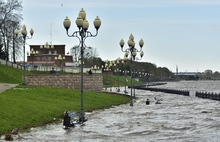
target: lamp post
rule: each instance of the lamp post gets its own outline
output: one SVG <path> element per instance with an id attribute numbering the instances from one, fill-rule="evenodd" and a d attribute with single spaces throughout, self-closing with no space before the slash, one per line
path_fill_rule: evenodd
<path id="1" fill-rule="evenodd" d="M 124 91 L 126 96 L 127 93 L 127 89 L 126 91 L 127 85 L 126 87 L 127 77 L 126 79 L 127 73 L 128 73 L 130 72 L 125 69 L 126 70 L 122 72 L 124 72 L 125 80 L 124 79 L 125 83 L 125 91 Z"/>
<path id="2" fill-rule="evenodd" d="M 104 87 L 106 91 L 107 89 L 107 81 L 102 80 L 104 81 Z M 102 70 L 102 74 L 105 70 L 105 66 L 103 65 L 101 65 Z"/>
<path id="3" fill-rule="evenodd" d="M 105 64 L 101 66 L 104 73 L 105 72 L 110 72 L 111 70 L 109 65 L 107 61 Z M 107 81 L 103 83 L 105 83 L 105 89 L 106 91 L 108 86 L 109 86 L 111 91 L 111 74 L 109 79 L 109 77 L 107 78 L 110 80 L 105 80 Z"/>
<path id="4" fill-rule="evenodd" d="M 137 50 L 137 48 L 135 48 L 134 36 L 131 34 L 129 37 L 128 43 L 127 41 L 129 47 L 127 49 L 123 50 L 124 45 L 124 41 L 125 40 L 121 39 L 120 43 L 119 43 L 121 47 L 121 51 L 124 52 L 125 52 L 125 57 L 127 58 L 130 53 L 130 67 L 131 83 L 131 87 L 130 85 L 131 90 L 130 105 L 131 106 L 133 106 L 132 87 L 132 61 L 135 60 L 135 59 L 137 52 L 140 52 L 141 59 L 143 57 L 144 53 L 142 50 L 142 48 L 144 44 L 143 40 L 141 39 L 139 42 L 140 50 Z"/>
<path id="5" fill-rule="evenodd" d="M 116 72 L 117 72 L 118 85 L 117 92 L 120 92 L 119 81 L 119 72 L 122 71 L 117 68 L 115 71 Z M 116 63 L 115 65 L 119 65 L 122 60 L 119 58 L 117 58 Z"/>
<path id="6" fill-rule="evenodd" d="M 122 70 L 120 70 L 118 68 L 116 69 L 115 70 L 116 74 L 117 72 L 117 83 L 118 85 L 117 92 L 120 92 L 119 83 L 119 72 Z"/>
<path id="7" fill-rule="evenodd" d="M 125 56 L 123 60 L 122 61 L 122 62 L 124 65 L 124 72 L 123 70 L 124 75 L 125 89 L 124 94 L 125 92 L 125 96 L 127 93 L 126 88 L 126 84 L 127 80 L 126 77 L 126 73 L 129 73 L 129 70 L 128 72 L 126 68 L 127 58 Z"/>
<path id="8" fill-rule="evenodd" d="M 117 86 L 116 91 L 119 92 L 119 69 L 118 68 L 114 70 L 115 74 L 117 74 Z"/>
<path id="9" fill-rule="evenodd" d="M 54 46 L 53 45 L 49 45 L 47 41 L 45 44 L 46 45 L 40 45 L 40 50 L 41 48 L 42 52 L 43 50 L 46 56 L 46 72 L 48 69 L 48 64 L 47 66 L 48 58 L 48 54 L 49 54 L 53 51 L 50 51 L 54 49 Z"/>
<path id="10" fill-rule="evenodd" d="M 89 30 L 88 32 L 89 24 L 89 23 L 86 18 L 86 13 L 83 8 L 79 11 L 78 17 L 75 22 L 78 28 L 78 30 L 73 32 L 71 35 L 68 33 L 69 27 L 70 29 L 71 22 L 67 17 L 64 19 L 63 24 L 66 30 L 67 35 L 70 37 L 77 37 L 79 39 L 80 45 L 81 60 L 82 62 L 84 61 L 84 57 L 83 57 L 85 46 L 86 48 L 84 41 L 85 43 L 85 39 L 89 37 L 93 37 L 97 36 L 98 32 L 98 28 L 99 29 L 101 25 L 101 21 L 98 16 L 95 19 L 93 23 L 96 30 L 96 34 L 93 35 Z M 81 102 L 80 113 L 79 120 L 82 124 L 85 120 L 84 109 L 84 101 L 83 84 L 83 64 L 81 64 L 81 88 L 80 86 L 81 94 Z"/>
<path id="11" fill-rule="evenodd" d="M 79 67 L 79 72 L 80 74 L 80 70 L 83 63 L 84 66 L 84 60 L 82 63 L 80 59 L 79 61 L 78 59 L 77 64 Z"/>
<path id="12" fill-rule="evenodd" d="M 63 61 L 65 60 L 65 56 L 58 55 L 60 56 L 56 57 L 55 56 L 55 60 L 60 62 L 61 71 L 63 71 Z M 58 62 L 58 64 L 59 64 L 59 63 Z"/>
<path id="13" fill-rule="evenodd" d="M 38 55 L 38 51 L 36 49 L 36 51 L 32 48 L 29 53 L 27 50 L 27 55 L 30 55 L 32 58 L 32 70 L 34 70 L 33 60 L 35 55 Z"/>
<path id="14" fill-rule="evenodd" d="M 26 41 L 27 39 L 31 39 L 34 33 L 34 31 L 31 27 L 30 33 L 31 37 L 28 37 L 27 34 L 26 26 L 24 25 L 23 24 L 21 32 L 23 37 L 23 55 L 24 53 L 23 57 L 24 55 L 23 60 L 23 64 L 24 68 L 23 77 L 22 84 L 25 85 L 26 85 L 25 68 L 26 68 L 25 63 L 25 47 Z M 17 37 L 19 32 L 17 28 L 15 31 L 15 34 Z"/>
<path id="15" fill-rule="evenodd" d="M 134 67 L 133 71 L 134 75 L 133 74 L 134 78 L 134 88 L 133 95 L 134 93 L 133 97 L 135 98 L 136 97 L 135 94 L 135 87 L 136 83 L 135 85 L 136 79 L 136 72 Z"/>
<path id="16" fill-rule="evenodd" d="M 107 62 L 105 63 L 105 67 L 106 69 L 105 70 L 109 72 L 110 72 L 110 91 L 112 91 L 112 67 L 114 64 L 115 66 L 114 61 L 110 61 L 109 63 Z"/>
<path id="17" fill-rule="evenodd" d="M 111 79 L 110 91 L 112 91 L 113 84 L 111 83 L 113 82 L 112 79 L 112 71 L 113 71 L 112 67 L 117 65 L 115 63 L 114 61 L 110 61 L 109 65 L 108 65 L 110 73 L 110 81 Z"/>

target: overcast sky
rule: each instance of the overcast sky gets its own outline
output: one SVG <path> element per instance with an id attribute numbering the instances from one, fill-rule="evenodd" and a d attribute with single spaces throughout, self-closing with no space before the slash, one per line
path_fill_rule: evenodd
<path id="1" fill-rule="evenodd" d="M 71 47 L 79 44 L 78 39 L 68 37 L 63 26 L 63 21 L 66 16 L 68 16 L 72 23 L 69 33 L 73 33 L 77 29 L 75 21 L 81 8 L 85 10 L 87 15 L 87 19 L 90 24 L 89 31 L 95 33 L 93 22 L 96 16 L 99 16 L 102 22 L 98 36 L 93 38 L 86 38 L 86 45 L 96 48 L 100 57 L 104 60 L 113 60 L 119 57 L 123 58 L 124 54 L 120 49 L 119 42 L 123 38 L 126 43 L 125 47 L 128 48 L 127 44 L 128 36 L 132 33 L 137 46 L 135 47 L 139 48 L 138 43 L 141 38 L 144 40 L 144 45 L 143 50 L 145 54 L 140 62 L 150 62 L 155 64 L 159 67 L 166 67 L 174 72 L 177 65 L 180 71 L 197 71 L 201 72 L 207 69 L 210 69 L 214 71 L 220 71 L 220 0 L 36 0 L 23 0 L 23 20 L 22 24 L 26 24 L 28 32 L 31 27 L 35 31 L 33 39 L 27 41 L 28 44 L 42 45 L 46 42 L 51 42 L 54 44 L 65 44 L 67 53 Z"/>

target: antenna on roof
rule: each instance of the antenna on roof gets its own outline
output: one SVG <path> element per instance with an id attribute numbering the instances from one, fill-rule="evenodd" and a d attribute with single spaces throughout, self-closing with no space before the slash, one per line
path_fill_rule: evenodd
<path id="1" fill-rule="evenodd" d="M 52 22 L 50 25 L 50 42 L 52 46 Z"/>

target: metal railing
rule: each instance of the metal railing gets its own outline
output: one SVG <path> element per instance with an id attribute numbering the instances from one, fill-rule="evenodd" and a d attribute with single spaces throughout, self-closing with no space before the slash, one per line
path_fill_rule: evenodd
<path id="1" fill-rule="evenodd" d="M 0 64 L 9 66 L 15 68 L 19 69 L 23 69 L 23 66 L 16 64 L 12 62 L 0 59 Z"/>
<path id="2" fill-rule="evenodd" d="M 55 66 L 39 66 L 39 65 L 35 68 L 34 69 L 34 70 L 39 71 L 47 71 L 47 67 L 48 69 L 49 72 L 53 67 L 55 71 L 61 71 L 61 67 Z M 21 69 L 23 70 L 24 68 L 23 66 L 12 62 L 0 59 L 0 64 L 9 66 L 14 68 Z M 71 67 L 63 67 L 63 71 L 65 72 L 74 73 L 80 73 L 80 70 L 78 66 L 75 66 Z M 33 69 L 33 67 L 32 66 L 28 66 L 25 68 L 29 71 L 32 71 Z M 90 69 L 91 68 L 84 68 L 84 73 L 87 73 Z M 95 73 L 102 73 L 102 71 L 100 68 L 98 71 L 97 69 Z"/>

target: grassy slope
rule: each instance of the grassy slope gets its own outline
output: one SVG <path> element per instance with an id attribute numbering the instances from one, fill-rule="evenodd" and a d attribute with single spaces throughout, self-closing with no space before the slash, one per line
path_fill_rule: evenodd
<path id="1" fill-rule="evenodd" d="M 64 110 L 74 110 L 79 112 L 80 106 L 80 91 L 78 90 L 63 89 L 55 88 L 51 88 L 31 86 L 18 86 L 0 94 L 0 105 L 1 103 L 0 111 L 1 115 L 0 116 L 0 134 L 5 132 L 9 132 L 15 128 L 23 128 L 35 126 L 49 122 L 53 121 L 53 118 L 62 118 Z M 98 92 L 92 92 L 84 91 L 84 111 L 90 111 L 96 109 L 100 109 L 112 106 L 113 105 L 117 105 L 129 102 L 129 97 Z"/>
<path id="2" fill-rule="evenodd" d="M 5 83 L 18 84 L 22 82 L 22 77 L 23 71 L 19 69 L 14 68 L 4 65 L 0 65 L 0 83 Z"/>
<path id="3" fill-rule="evenodd" d="M 50 122 L 55 118 L 61 118 L 65 110 L 74 110 L 79 112 L 80 106 L 80 91 L 78 90 L 63 89 L 55 88 L 50 88 L 34 86 L 18 86 L 0 94 L 0 135 L 6 132 L 8 132 L 16 128 L 21 128 L 19 129 L 27 128 Z M 116 105 L 129 102 L 130 99 L 128 97 L 111 94 L 85 91 L 84 96 L 84 110 L 87 111 L 109 107 L 113 105 Z M 22 82 L 23 69 L 21 70 L 10 67 L 4 65 L 0 65 L 0 83 L 13 83 L 18 84 Z M 117 86 L 118 84 L 117 76 L 111 76 L 112 86 Z M 124 86 L 124 76 L 120 76 L 119 81 L 120 86 Z M 110 81 L 110 75 L 104 75 L 103 77 L 104 83 L 106 80 Z M 130 80 L 128 76 L 128 80 L 127 85 L 130 84 Z M 32 72 L 25 72 L 28 74 L 32 74 Z M 34 74 L 38 74 L 38 72 L 34 72 Z"/>
<path id="4" fill-rule="evenodd" d="M 107 87 L 106 86 L 108 87 L 113 86 L 117 87 L 118 86 L 118 82 L 119 82 L 119 86 L 124 86 L 125 84 L 125 76 L 119 76 L 119 80 L 117 75 L 108 75 L 104 74 L 103 77 L 103 87 Z M 131 82 L 131 78 L 130 76 L 126 76 L 127 81 L 126 82 L 126 86 L 130 86 Z M 144 83 L 137 81 L 135 81 L 135 85 L 141 85 Z M 106 83 L 107 80 L 110 84 L 106 84 L 108 85 L 104 84 Z M 132 82 L 133 82 L 134 85 L 134 78 Z"/>

